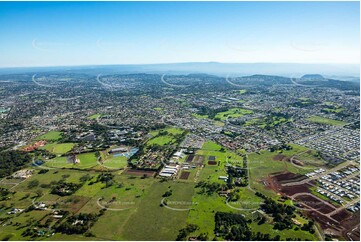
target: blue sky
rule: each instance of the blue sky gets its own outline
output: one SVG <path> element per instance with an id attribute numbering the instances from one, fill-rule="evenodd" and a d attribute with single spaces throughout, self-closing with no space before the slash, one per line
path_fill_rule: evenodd
<path id="1" fill-rule="evenodd" d="M 0 67 L 115 64 L 173 63 L 178 62 L 205 62 L 209 61 L 246 63 L 255 62 L 330 63 L 359 63 L 360 53 L 360 9 L 359 2 L 10 2 L 0 2 Z"/>

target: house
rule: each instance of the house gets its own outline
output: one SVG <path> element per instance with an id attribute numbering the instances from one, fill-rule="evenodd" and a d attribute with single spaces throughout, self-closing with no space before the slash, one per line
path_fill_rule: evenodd
<path id="1" fill-rule="evenodd" d="M 228 178 L 227 176 L 218 176 L 220 177 L 217 179 L 222 180 L 226 182 L 227 182 Z"/>

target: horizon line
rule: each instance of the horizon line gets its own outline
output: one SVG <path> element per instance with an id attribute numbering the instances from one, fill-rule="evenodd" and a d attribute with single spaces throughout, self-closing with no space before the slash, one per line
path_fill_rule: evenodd
<path id="1" fill-rule="evenodd" d="M 350 63 L 325 62 L 230 62 L 208 61 L 204 61 L 206 62 L 198 61 L 200 62 L 194 61 L 191 61 L 187 62 L 174 62 L 152 63 L 127 63 L 119 64 L 121 63 L 113 64 L 89 64 L 67 65 L 50 65 L 28 66 L 0 66 L 0 69 L 25 68 L 40 68 L 63 67 L 78 67 L 101 66 L 119 66 L 124 65 L 122 66 L 130 65 L 128 66 L 151 65 L 160 65 L 183 64 L 203 64 L 207 63 L 226 64 L 291 64 L 314 65 L 360 65 L 360 61 L 359 63 L 350 62 Z"/>

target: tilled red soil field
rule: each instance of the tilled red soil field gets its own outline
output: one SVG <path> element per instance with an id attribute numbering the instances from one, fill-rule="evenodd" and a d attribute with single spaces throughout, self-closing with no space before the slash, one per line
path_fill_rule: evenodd
<path id="1" fill-rule="evenodd" d="M 187 180 L 190 174 L 190 172 L 183 171 L 180 176 L 180 179 Z"/>
<path id="2" fill-rule="evenodd" d="M 322 229 L 325 229 L 330 228 L 338 232 L 339 234 L 342 230 L 342 226 L 341 228 L 340 222 L 337 221 L 337 222 L 331 219 L 324 215 L 322 215 L 318 212 L 314 211 L 306 211 L 307 216 L 311 217 L 317 221 L 321 225 Z"/>
<path id="3" fill-rule="evenodd" d="M 316 210 L 324 214 L 327 214 L 333 211 L 334 211 L 334 207 L 332 207 L 329 203 L 318 198 L 314 197 L 310 195 L 301 195 L 296 197 L 296 199 L 300 201 L 304 204 L 311 208 Z"/>
<path id="4" fill-rule="evenodd" d="M 194 155 L 189 155 L 187 158 L 186 162 L 190 163 L 190 161 L 191 163 L 194 157 Z"/>
<path id="5" fill-rule="evenodd" d="M 146 175 L 154 177 L 153 176 L 157 173 L 153 171 L 139 170 L 134 169 L 130 169 L 128 170 L 124 173 L 131 175 L 137 175 L 141 176 L 145 174 Z"/>
<path id="6" fill-rule="evenodd" d="M 278 161 L 282 161 L 288 159 L 288 157 L 284 155 L 280 154 L 278 154 L 274 156 L 273 159 L 274 160 Z"/>
<path id="7" fill-rule="evenodd" d="M 331 216 L 334 219 L 338 221 L 341 221 L 346 219 L 352 216 L 352 214 L 345 209 L 344 209 L 339 212 Z"/>
<path id="8" fill-rule="evenodd" d="M 286 186 L 282 186 L 280 190 L 281 192 L 287 194 L 285 195 L 291 196 L 298 193 L 309 193 L 309 187 L 311 187 L 310 185 L 306 184 L 301 184 L 303 185 Z"/>
<path id="9" fill-rule="evenodd" d="M 296 174 L 288 172 L 284 172 L 276 175 L 271 176 L 279 183 L 284 183 L 300 181 L 308 177 L 298 174 Z"/>
<path id="10" fill-rule="evenodd" d="M 194 161 L 195 165 L 198 166 L 202 166 L 203 165 L 204 157 L 205 156 L 197 155 L 196 154 Z"/>

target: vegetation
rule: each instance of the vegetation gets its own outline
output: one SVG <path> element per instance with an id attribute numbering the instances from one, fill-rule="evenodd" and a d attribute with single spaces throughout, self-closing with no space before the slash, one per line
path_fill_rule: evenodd
<path id="1" fill-rule="evenodd" d="M 337 120 L 333 120 L 333 119 L 326 118 L 319 116 L 312 116 L 307 119 L 307 120 L 311 122 L 324 124 L 336 126 L 341 126 L 346 124 L 346 122 L 341 121 Z"/>
<path id="2" fill-rule="evenodd" d="M 40 140 L 53 141 L 57 141 L 61 139 L 62 137 L 62 132 L 56 131 L 50 131 L 46 133 L 37 137 L 36 140 Z"/>
<path id="3" fill-rule="evenodd" d="M 21 169 L 25 167 L 31 160 L 31 156 L 25 152 L 19 151 L 9 150 L 11 151 L 2 151 L 0 154 L 0 178 L 5 177 L 12 174 L 12 173 Z"/>
<path id="4" fill-rule="evenodd" d="M 85 214 L 81 213 L 77 215 L 75 215 L 70 217 L 56 229 L 59 232 L 66 234 L 82 234 L 89 230 L 98 219 L 100 215 L 94 214 Z"/>

